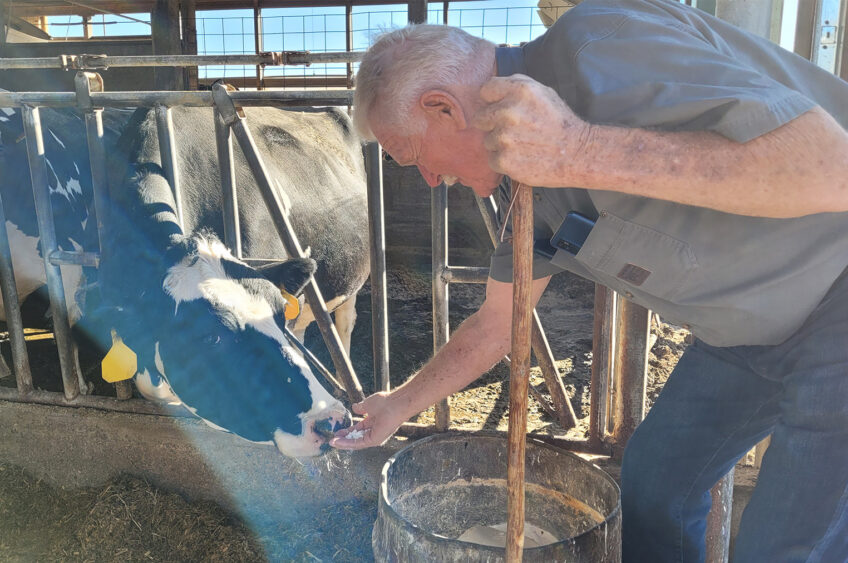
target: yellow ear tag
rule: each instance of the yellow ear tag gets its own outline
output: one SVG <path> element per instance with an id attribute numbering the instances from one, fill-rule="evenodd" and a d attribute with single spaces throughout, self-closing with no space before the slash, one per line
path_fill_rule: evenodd
<path id="1" fill-rule="evenodd" d="M 287 304 L 284 313 L 285 318 L 288 320 L 292 320 L 297 318 L 300 312 L 300 307 L 298 299 L 285 291 L 281 290 L 282 297 L 284 298 Z"/>
<path id="2" fill-rule="evenodd" d="M 120 337 L 113 336 L 113 345 L 109 351 L 101 362 L 102 376 L 105 381 L 112 383 L 129 379 L 133 377 L 137 371 L 137 356 L 128 346 L 124 344 Z"/>

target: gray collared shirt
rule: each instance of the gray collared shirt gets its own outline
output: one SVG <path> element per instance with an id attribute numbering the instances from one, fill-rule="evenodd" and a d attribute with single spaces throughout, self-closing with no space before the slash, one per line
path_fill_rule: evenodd
<path id="1" fill-rule="evenodd" d="M 848 264 L 848 213 L 830 213 L 787 219 L 749 217 L 619 193 L 572 188 L 534 188 L 536 239 L 550 238 L 569 211 L 576 210 L 597 222 L 576 257 L 560 249 L 552 259 L 534 256 L 534 277 L 543 277 L 566 269 L 609 287 L 678 324 L 686 324 L 698 338 L 717 346 L 779 343 L 796 331 Z M 675 2 L 660 0 L 587 0 L 562 17 L 546 34 L 520 48 L 497 48 L 498 75 L 525 74 L 555 89 L 576 113 L 589 122 L 672 131 L 711 131 L 743 143 L 773 130 L 818 105 L 848 129 L 848 83 L 768 41 L 746 33 L 704 13 Z M 511 281 L 512 246 L 504 242 L 492 255 L 490 276 L 498 281 Z"/>

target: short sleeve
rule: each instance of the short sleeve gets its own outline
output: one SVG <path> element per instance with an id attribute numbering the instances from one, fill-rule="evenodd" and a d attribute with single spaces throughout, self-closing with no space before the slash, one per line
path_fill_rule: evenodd
<path id="1" fill-rule="evenodd" d="M 490 266 L 489 277 L 497 281 L 508 283 L 512 283 L 513 273 L 513 248 L 511 242 L 505 241 L 496 248 L 491 257 Z M 533 254 L 533 279 L 535 280 L 554 275 L 563 271 L 563 269 L 553 265 L 548 257 L 535 253 Z"/>
<path id="2" fill-rule="evenodd" d="M 569 28 L 562 29 L 562 40 L 569 44 L 568 52 L 573 54 L 572 65 L 560 65 L 560 72 L 573 74 L 559 77 L 560 81 L 569 83 L 568 104 L 588 122 L 673 131 L 712 131 L 737 142 L 745 142 L 775 129 L 814 107 L 814 103 L 802 94 L 755 70 L 754 66 L 732 56 L 727 46 L 709 41 L 694 27 L 673 19 L 647 14 L 623 16 L 605 34 L 579 38 L 568 37 Z M 593 15 L 574 20 L 575 25 L 591 26 Z"/>
<path id="3" fill-rule="evenodd" d="M 498 187 L 494 195 L 498 207 L 497 219 L 499 227 L 506 220 L 508 225 L 504 231 L 504 241 L 498 244 L 491 256 L 489 277 L 499 282 L 511 283 L 513 275 L 513 247 L 511 241 L 511 221 L 505 216 L 510 202 L 509 178 L 505 178 L 503 182 Z M 550 258 L 541 254 L 534 252 L 533 259 L 533 279 L 540 279 L 563 271 L 563 269 L 552 264 Z M 539 217 L 534 217 L 534 240 L 549 240 L 551 235 L 540 225 Z"/>

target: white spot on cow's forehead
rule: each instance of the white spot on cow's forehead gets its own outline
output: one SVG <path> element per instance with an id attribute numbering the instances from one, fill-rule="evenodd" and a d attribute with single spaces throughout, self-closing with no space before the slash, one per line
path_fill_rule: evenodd
<path id="1" fill-rule="evenodd" d="M 274 317 L 275 312 L 268 301 L 250 292 L 239 282 L 227 276 L 223 264 L 224 259 L 235 260 L 227 249 L 220 241 L 199 239 L 197 256 L 188 257 L 170 269 L 163 285 L 164 289 L 176 302 L 177 307 L 183 301 L 204 299 L 216 305 L 227 309 L 242 328 L 250 326 L 281 344 L 285 344 L 285 338 Z"/>

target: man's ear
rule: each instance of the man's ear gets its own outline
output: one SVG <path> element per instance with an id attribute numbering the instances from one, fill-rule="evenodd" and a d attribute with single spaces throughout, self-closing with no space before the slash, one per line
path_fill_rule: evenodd
<path id="1" fill-rule="evenodd" d="M 273 283 L 278 287 L 295 296 L 300 294 L 317 268 L 316 262 L 309 258 L 296 258 L 280 263 L 266 266 L 259 269 L 260 273 Z"/>
<path id="2" fill-rule="evenodd" d="M 441 121 L 450 121 L 457 130 L 463 130 L 467 127 L 465 115 L 462 106 L 457 98 L 448 92 L 440 89 L 433 89 L 424 92 L 419 99 L 419 106 L 429 118 Z"/>

